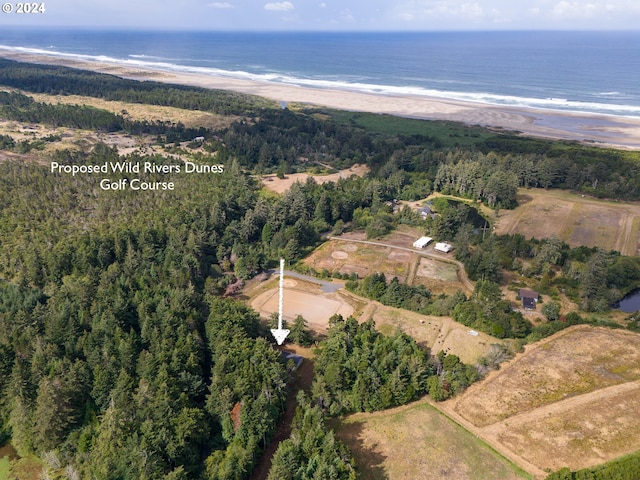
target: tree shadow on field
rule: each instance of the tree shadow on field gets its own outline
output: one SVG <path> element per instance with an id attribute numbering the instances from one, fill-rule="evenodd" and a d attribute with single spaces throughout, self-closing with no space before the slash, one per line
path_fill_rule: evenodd
<path id="1" fill-rule="evenodd" d="M 360 478 L 371 480 L 390 480 L 383 464 L 387 457 L 381 453 L 376 443 L 372 444 L 365 437 L 363 424 L 358 422 L 347 423 L 339 419 L 331 421 L 331 426 L 340 440 L 345 443 L 352 453 L 355 459 L 357 468 L 360 474 Z"/>

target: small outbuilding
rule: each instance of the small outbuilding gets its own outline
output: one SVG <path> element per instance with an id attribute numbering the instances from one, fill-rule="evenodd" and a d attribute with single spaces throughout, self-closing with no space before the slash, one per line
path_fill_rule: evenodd
<path id="1" fill-rule="evenodd" d="M 522 304 L 523 309 L 535 310 L 539 297 L 538 292 L 526 289 L 518 289 L 518 296 L 521 298 Z"/>
<path id="2" fill-rule="evenodd" d="M 290 359 L 294 364 L 296 369 L 300 367 L 304 359 L 305 358 L 301 356 L 294 353 L 285 351 L 281 351 L 281 357 L 284 362 L 288 363 Z"/>
<path id="3" fill-rule="evenodd" d="M 434 248 L 437 251 L 444 253 L 448 253 L 453 249 L 452 245 L 445 242 L 437 242 Z"/>
<path id="4" fill-rule="evenodd" d="M 426 247 L 433 239 L 431 237 L 423 236 L 418 239 L 413 243 L 413 247 L 415 248 L 422 249 Z"/>

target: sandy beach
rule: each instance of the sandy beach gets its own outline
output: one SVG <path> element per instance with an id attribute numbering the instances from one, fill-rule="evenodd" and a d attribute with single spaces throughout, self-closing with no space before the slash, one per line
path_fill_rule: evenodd
<path id="1" fill-rule="evenodd" d="M 620 148 L 640 150 L 640 119 L 635 118 L 579 113 L 572 113 L 476 103 L 422 96 L 373 94 L 344 90 L 313 88 L 277 83 L 259 82 L 220 76 L 173 72 L 112 63 L 81 61 L 54 56 L 26 54 L 0 48 L 0 57 L 26 62 L 62 65 L 105 73 L 138 80 L 149 80 L 227 90 L 256 95 L 282 102 L 314 105 L 352 111 L 367 112 L 433 120 L 445 120 L 520 132 L 525 135 L 555 139 L 563 139 L 581 141 Z"/>

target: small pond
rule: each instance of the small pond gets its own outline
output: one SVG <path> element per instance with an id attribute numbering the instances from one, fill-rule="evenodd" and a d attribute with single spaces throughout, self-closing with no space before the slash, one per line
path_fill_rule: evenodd
<path id="1" fill-rule="evenodd" d="M 620 301 L 613 305 L 613 307 L 624 312 L 628 313 L 632 313 L 640 310 L 640 289 L 635 289 L 626 295 Z"/>

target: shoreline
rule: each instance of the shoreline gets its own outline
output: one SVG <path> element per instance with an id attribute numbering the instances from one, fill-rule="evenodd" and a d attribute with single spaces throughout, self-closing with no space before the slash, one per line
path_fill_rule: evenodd
<path id="1" fill-rule="evenodd" d="M 20 53 L 0 47 L 0 57 L 23 62 L 65 66 L 104 73 L 141 81 L 147 80 L 231 91 L 259 96 L 279 102 L 305 104 L 349 111 L 385 114 L 416 119 L 450 121 L 491 128 L 533 137 L 562 140 L 571 140 L 601 146 L 640 151 L 640 119 L 609 115 L 558 111 L 470 102 L 444 98 L 413 95 L 395 95 L 367 93 L 344 89 L 317 88 L 202 74 L 175 72 L 147 67 L 129 66 L 121 64 L 64 58 L 42 54 Z"/>

